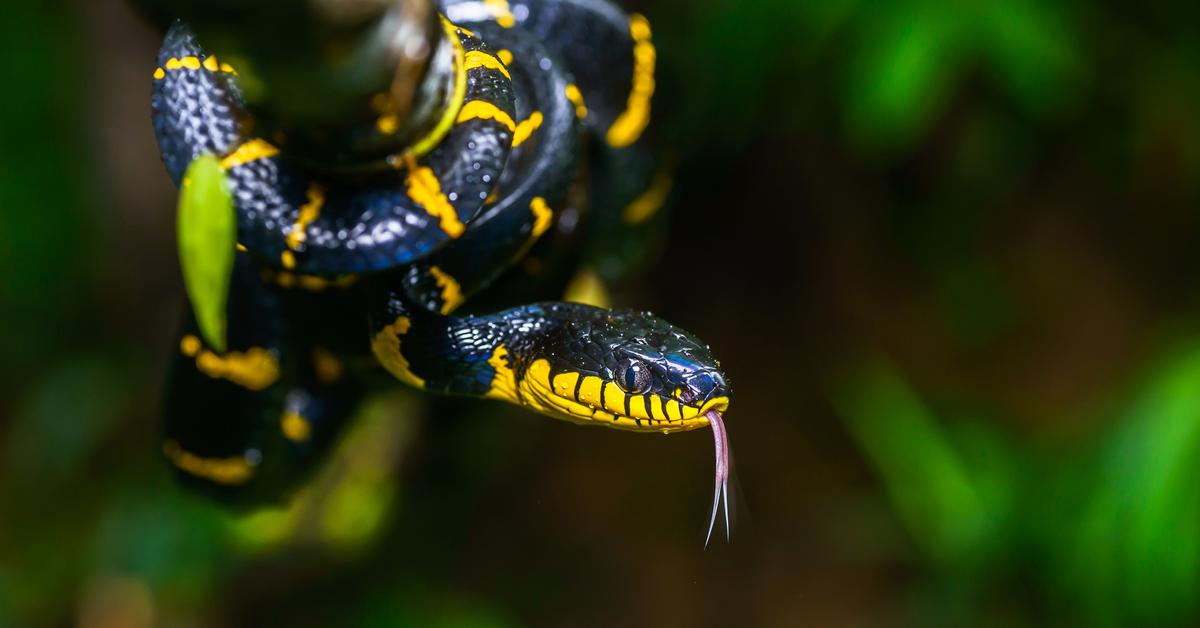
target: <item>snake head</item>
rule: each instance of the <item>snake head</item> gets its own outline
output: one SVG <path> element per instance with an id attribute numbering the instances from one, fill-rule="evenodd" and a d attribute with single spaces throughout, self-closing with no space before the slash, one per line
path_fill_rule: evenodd
<path id="1" fill-rule="evenodd" d="M 542 413 L 579 423 L 604 425 L 626 430 L 671 433 L 709 426 L 709 411 L 724 412 L 730 403 L 730 385 L 708 346 L 693 335 L 647 312 L 602 309 L 574 304 L 555 304 L 547 307 L 548 318 L 557 322 L 547 326 L 525 350 L 526 368 L 518 383 L 520 402 Z"/>
<path id="2" fill-rule="evenodd" d="M 719 405 L 722 411 L 727 406 L 730 393 L 728 383 L 717 362 L 712 356 L 708 347 L 682 330 L 673 329 L 665 334 L 652 334 L 627 341 L 613 351 L 618 358 L 615 367 L 608 369 L 609 376 L 626 392 L 648 391 L 665 398 L 674 399 L 685 405 L 697 407 L 702 415 L 708 409 Z"/>
<path id="3" fill-rule="evenodd" d="M 527 363 L 517 383 L 517 402 L 554 417 L 584 424 L 601 425 L 636 431 L 683 431 L 712 426 L 715 454 L 714 494 L 706 546 L 722 506 L 727 536 L 729 531 L 728 480 L 731 470 L 730 452 L 723 416 L 730 402 L 730 385 L 708 345 L 695 336 L 647 312 L 624 310 L 606 310 L 575 304 L 553 304 L 533 307 L 538 324 L 527 319 L 515 325 L 536 340 L 518 347 Z"/>

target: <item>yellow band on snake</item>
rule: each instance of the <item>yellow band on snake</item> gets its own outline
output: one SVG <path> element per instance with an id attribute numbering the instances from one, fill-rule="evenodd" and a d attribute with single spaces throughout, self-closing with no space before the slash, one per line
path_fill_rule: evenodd
<path id="1" fill-rule="evenodd" d="M 455 68 L 455 78 L 454 87 L 449 104 L 435 126 L 428 134 L 411 145 L 405 154 L 414 157 L 421 157 L 437 146 L 450 130 L 454 124 L 458 114 L 463 105 L 466 89 L 466 54 L 456 30 L 459 28 L 443 16 L 440 16 L 448 40 L 453 49 Z"/>

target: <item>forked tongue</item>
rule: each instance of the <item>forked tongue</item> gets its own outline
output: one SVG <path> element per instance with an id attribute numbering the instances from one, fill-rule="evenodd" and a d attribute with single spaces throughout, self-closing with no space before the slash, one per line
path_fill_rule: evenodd
<path id="1" fill-rule="evenodd" d="M 708 411 L 705 415 L 708 419 L 713 432 L 715 451 L 715 471 L 714 494 L 710 524 L 706 535 L 705 548 L 708 544 L 716 521 L 719 506 L 723 506 L 727 542 L 730 532 L 727 483 L 730 469 L 728 439 L 721 415 L 716 409 Z"/>

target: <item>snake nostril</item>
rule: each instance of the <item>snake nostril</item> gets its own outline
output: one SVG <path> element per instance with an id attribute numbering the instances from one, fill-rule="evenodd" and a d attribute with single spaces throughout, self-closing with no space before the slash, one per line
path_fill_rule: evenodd
<path id="1" fill-rule="evenodd" d="M 686 397 L 685 402 L 690 403 L 697 401 L 706 401 L 713 396 L 718 389 L 718 385 L 717 381 L 711 374 L 705 373 L 699 373 L 693 375 L 687 379 L 687 384 L 685 392 Z"/>

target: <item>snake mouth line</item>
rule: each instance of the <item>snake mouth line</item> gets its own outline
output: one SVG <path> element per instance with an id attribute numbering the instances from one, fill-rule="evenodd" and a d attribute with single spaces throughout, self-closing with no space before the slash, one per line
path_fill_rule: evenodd
<path id="1" fill-rule="evenodd" d="M 714 410 L 722 415 L 727 411 L 729 404 L 729 398 L 725 396 L 720 396 L 705 401 L 698 409 L 700 415 L 707 420 L 707 415 L 710 411 Z"/>
<path id="2" fill-rule="evenodd" d="M 713 410 L 724 411 L 729 405 L 729 397 L 715 397 L 697 405 L 688 405 L 675 396 L 627 393 L 614 383 L 598 376 L 571 372 L 551 373 L 548 361 L 538 360 L 531 365 L 519 383 L 520 403 L 544 414 L 582 424 L 600 425 L 633 431 L 666 433 L 699 429 L 711 424 L 707 413 Z"/>
<path id="3" fill-rule="evenodd" d="M 571 399 L 550 393 L 546 396 L 527 400 L 529 406 L 557 418 L 563 418 L 577 423 L 591 425 L 603 425 L 632 431 L 668 433 L 695 430 L 710 426 L 711 420 L 698 407 L 681 405 L 689 415 L 696 411 L 696 415 L 687 418 L 673 419 L 668 418 L 656 419 L 644 416 L 632 416 L 579 403 Z M 725 407 L 720 405 L 711 405 L 710 407 Z M 669 401 L 678 401 L 667 397 Z"/>

